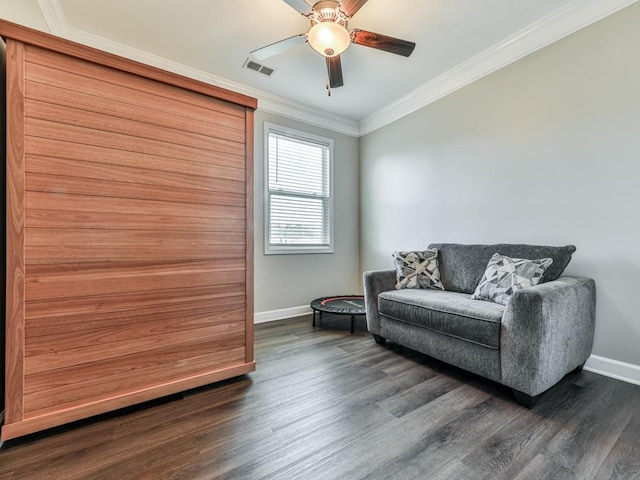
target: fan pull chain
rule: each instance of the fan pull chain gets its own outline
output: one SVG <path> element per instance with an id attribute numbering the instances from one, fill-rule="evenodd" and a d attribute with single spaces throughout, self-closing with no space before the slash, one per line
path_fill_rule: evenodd
<path id="1" fill-rule="evenodd" d="M 326 85 L 327 93 L 330 98 L 331 95 L 331 91 L 329 82 L 327 82 Z"/>

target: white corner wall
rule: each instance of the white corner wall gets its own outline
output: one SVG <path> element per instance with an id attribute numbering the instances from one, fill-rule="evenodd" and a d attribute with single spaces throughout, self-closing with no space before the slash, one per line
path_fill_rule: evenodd
<path id="1" fill-rule="evenodd" d="M 640 4 L 635 4 L 529 56 L 406 117 L 361 138 L 361 269 L 392 268 L 391 251 L 424 248 L 430 242 L 482 243 L 513 242 L 560 245 L 575 244 L 578 249 L 565 273 L 593 277 L 597 284 L 597 326 L 593 353 L 600 359 L 613 359 L 632 371 L 640 364 L 640 69 L 638 50 L 640 44 Z"/>
<path id="2" fill-rule="evenodd" d="M 359 192 L 358 138 L 338 133 L 258 110 L 255 115 L 255 179 L 254 188 L 255 210 L 255 300 L 256 322 L 285 318 L 310 312 L 309 304 L 314 298 L 338 294 L 357 294 L 361 292 L 359 269 Z M 264 255 L 264 126 L 265 122 L 275 124 L 334 139 L 334 197 L 335 201 L 334 224 L 334 253 L 279 255 Z"/>

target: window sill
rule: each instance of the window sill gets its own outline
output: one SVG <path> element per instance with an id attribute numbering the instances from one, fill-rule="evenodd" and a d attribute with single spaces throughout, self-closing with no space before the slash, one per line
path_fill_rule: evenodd
<path id="1" fill-rule="evenodd" d="M 266 247 L 264 253 L 266 255 L 280 255 L 303 254 L 333 254 L 334 252 L 333 247 L 324 247 L 326 248 L 318 247 L 275 247 Z"/>

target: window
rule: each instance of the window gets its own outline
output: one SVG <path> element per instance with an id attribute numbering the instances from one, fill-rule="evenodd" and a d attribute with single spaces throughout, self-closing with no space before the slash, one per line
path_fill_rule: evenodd
<path id="1" fill-rule="evenodd" d="M 265 254 L 314 253 L 333 253 L 333 223 L 332 172 L 333 140 L 270 124 L 265 124 L 266 156 Z"/>

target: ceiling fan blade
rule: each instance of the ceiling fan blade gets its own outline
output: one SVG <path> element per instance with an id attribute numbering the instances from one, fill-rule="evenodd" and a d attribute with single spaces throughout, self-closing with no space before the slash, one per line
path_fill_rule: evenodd
<path id="1" fill-rule="evenodd" d="M 352 42 L 356 44 L 365 46 L 385 51 L 391 53 L 404 56 L 409 57 L 413 51 L 416 45 L 415 43 L 363 30 L 354 29 L 351 34 Z"/>
<path id="2" fill-rule="evenodd" d="M 329 81 L 329 86 L 332 88 L 337 88 L 343 86 L 343 77 L 342 73 L 341 60 L 339 55 L 332 57 L 326 57 Z"/>
<path id="3" fill-rule="evenodd" d="M 282 40 L 250 52 L 250 56 L 258 60 L 263 60 L 281 53 L 289 49 L 302 44 L 306 42 L 306 34 L 300 34 Z"/>
<path id="4" fill-rule="evenodd" d="M 352 17 L 368 0 L 340 0 L 340 8 L 348 17 Z"/>
<path id="5" fill-rule="evenodd" d="M 307 16 L 312 13 L 312 7 L 307 3 L 303 0 L 284 0 L 287 4 L 296 10 L 303 15 Z"/>

